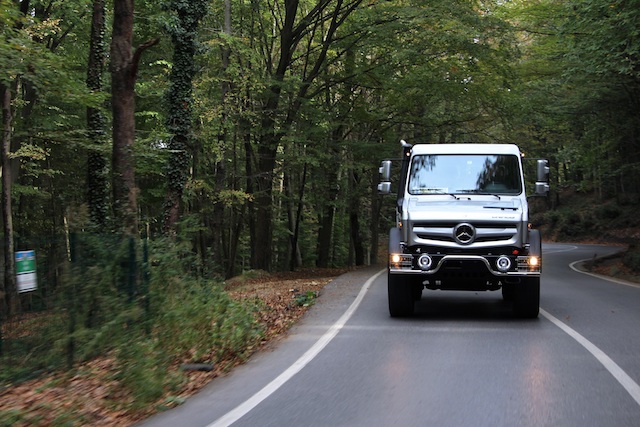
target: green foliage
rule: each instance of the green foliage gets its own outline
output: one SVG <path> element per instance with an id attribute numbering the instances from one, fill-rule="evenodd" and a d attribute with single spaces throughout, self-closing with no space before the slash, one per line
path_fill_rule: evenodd
<path id="1" fill-rule="evenodd" d="M 307 291 L 307 292 L 300 294 L 296 295 L 295 300 L 296 305 L 306 307 L 310 306 L 314 304 L 317 297 L 317 292 L 313 291 Z"/>
<path id="2" fill-rule="evenodd" d="M 600 218 L 606 220 L 613 220 L 619 217 L 622 213 L 621 208 L 615 205 L 611 204 L 607 204 L 596 207 L 595 211 L 595 215 Z"/>
<path id="3" fill-rule="evenodd" d="M 125 387 L 131 391 L 135 408 L 141 408 L 159 399 L 166 391 L 166 386 L 177 380 L 167 370 L 168 362 L 166 354 L 153 340 L 140 337 L 135 340 L 118 346 L 117 355 L 118 370 L 115 377 Z"/>
<path id="4" fill-rule="evenodd" d="M 126 280 L 130 275 L 129 242 L 82 235 L 72 241 L 74 263 L 69 265 L 60 286 L 55 292 L 57 304 L 36 316 L 19 322 L 19 329 L 9 328 L 10 334 L 4 338 L 4 352 L 0 357 L 0 379 L 4 385 L 24 380 L 35 374 L 65 368 L 70 359 L 75 363 L 110 353 L 116 356 L 115 378 L 134 396 L 135 405 L 146 405 L 179 386 L 180 376 L 169 369 L 176 363 L 203 362 L 223 364 L 233 359 L 246 357 L 260 340 L 262 332 L 254 315 L 255 303 L 244 304 L 232 300 L 224 291 L 223 285 L 219 282 L 202 278 L 195 267 L 197 262 L 187 243 L 177 243 L 163 239 L 151 243 L 148 283 L 139 282 L 145 270 L 139 259 L 139 247 L 133 255 L 139 279 L 132 299 Z M 1 416 L 13 419 L 21 414 L 12 413 Z"/>
<path id="5" fill-rule="evenodd" d="M 37 425 L 40 420 L 31 416 L 25 411 L 17 409 L 9 409 L 11 410 L 0 411 L 0 426 L 10 426 L 15 425 L 19 423 L 26 423 L 30 425 Z"/>
<path id="6" fill-rule="evenodd" d="M 234 301 L 225 293 L 221 284 L 206 280 L 178 276 L 168 281 L 164 274 L 157 275 L 158 285 L 154 285 L 156 278 L 152 279 L 152 304 L 156 321 L 158 346 L 172 348 L 176 357 L 186 362 L 213 362 L 233 356 L 245 357 L 248 349 L 259 340 L 261 332 L 252 314 L 251 308 Z"/>
<path id="7" fill-rule="evenodd" d="M 623 259 L 624 265 L 631 269 L 635 273 L 640 273 L 640 250 L 637 245 L 633 245 L 635 246 L 630 247 L 628 251 L 625 254 Z"/>

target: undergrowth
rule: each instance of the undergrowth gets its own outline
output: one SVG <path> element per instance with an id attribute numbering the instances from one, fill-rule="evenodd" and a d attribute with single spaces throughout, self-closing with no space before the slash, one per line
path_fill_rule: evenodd
<path id="1" fill-rule="evenodd" d="M 564 191 L 556 199 L 556 206 L 552 208 L 539 201 L 532 203 L 533 209 L 531 220 L 533 227 L 541 229 L 544 240 L 579 243 L 592 243 L 619 244 L 628 246 L 620 258 L 623 265 L 632 272 L 640 274 L 640 249 L 637 244 L 640 234 L 640 218 L 637 214 L 640 204 L 638 197 L 633 196 L 602 199 L 593 194 L 587 193 Z"/>
<path id="2" fill-rule="evenodd" d="M 195 266 L 197 261 L 188 244 L 162 239 L 150 242 L 148 261 L 140 263 L 143 247 L 135 247 L 137 263 L 134 286 L 127 282 L 130 272 L 126 270 L 129 243 L 108 244 L 88 237 L 82 244 L 86 248 L 82 262 L 69 263 L 48 309 L 20 317 L 4 325 L 3 350 L 0 356 L 0 390 L 47 372 L 70 370 L 71 374 L 80 364 L 97 356 L 110 354 L 114 356 L 113 378 L 130 398 L 126 400 L 132 409 L 146 406 L 168 393 L 177 390 L 183 380 L 175 366 L 195 362 L 215 364 L 245 358 L 260 341 L 263 333 L 254 313 L 256 306 L 250 302 L 238 302 L 229 297 L 219 279 L 202 277 Z M 0 413 L 0 425 L 10 425 L 17 421 L 28 419 L 28 415 L 12 409 Z M 71 420 L 67 425 L 83 424 Z"/>

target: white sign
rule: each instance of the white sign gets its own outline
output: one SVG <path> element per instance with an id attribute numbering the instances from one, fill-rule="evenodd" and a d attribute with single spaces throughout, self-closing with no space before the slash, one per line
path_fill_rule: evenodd
<path id="1" fill-rule="evenodd" d="M 31 250 L 32 251 L 20 251 L 15 253 L 16 266 L 17 288 L 18 293 L 33 291 L 37 289 L 36 263 L 35 260 L 35 251 Z"/>

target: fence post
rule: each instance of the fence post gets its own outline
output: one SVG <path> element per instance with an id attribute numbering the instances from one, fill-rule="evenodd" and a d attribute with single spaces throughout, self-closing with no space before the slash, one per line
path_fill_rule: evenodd
<path id="1" fill-rule="evenodd" d="M 73 367 L 75 352 L 75 342 L 74 335 L 76 327 L 76 303 L 75 280 L 73 276 L 73 271 L 77 262 L 77 234 L 74 232 L 69 235 L 69 247 L 71 267 L 70 276 L 66 279 L 69 281 L 68 295 L 69 313 L 69 335 L 67 345 L 67 364 L 69 370 Z"/>
<path id="2" fill-rule="evenodd" d="M 133 301 L 135 293 L 136 269 L 136 259 L 135 240 L 133 236 L 129 236 L 129 260 L 127 282 L 127 290 L 129 303 Z"/>
<path id="3" fill-rule="evenodd" d="M 145 329 L 147 334 L 149 334 L 151 330 L 150 325 L 150 305 L 149 284 L 150 280 L 149 261 L 149 249 L 148 236 L 145 230 L 143 238 L 143 248 L 142 277 L 141 290 L 144 313 L 145 313 Z"/>

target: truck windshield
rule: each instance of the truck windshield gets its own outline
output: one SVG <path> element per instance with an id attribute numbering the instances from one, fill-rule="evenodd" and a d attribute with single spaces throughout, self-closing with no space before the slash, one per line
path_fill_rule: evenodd
<path id="1" fill-rule="evenodd" d="M 412 160 L 408 182 L 409 193 L 414 195 L 431 194 L 465 194 L 516 195 L 522 193 L 521 177 L 518 157 L 514 155 L 417 155 Z"/>

